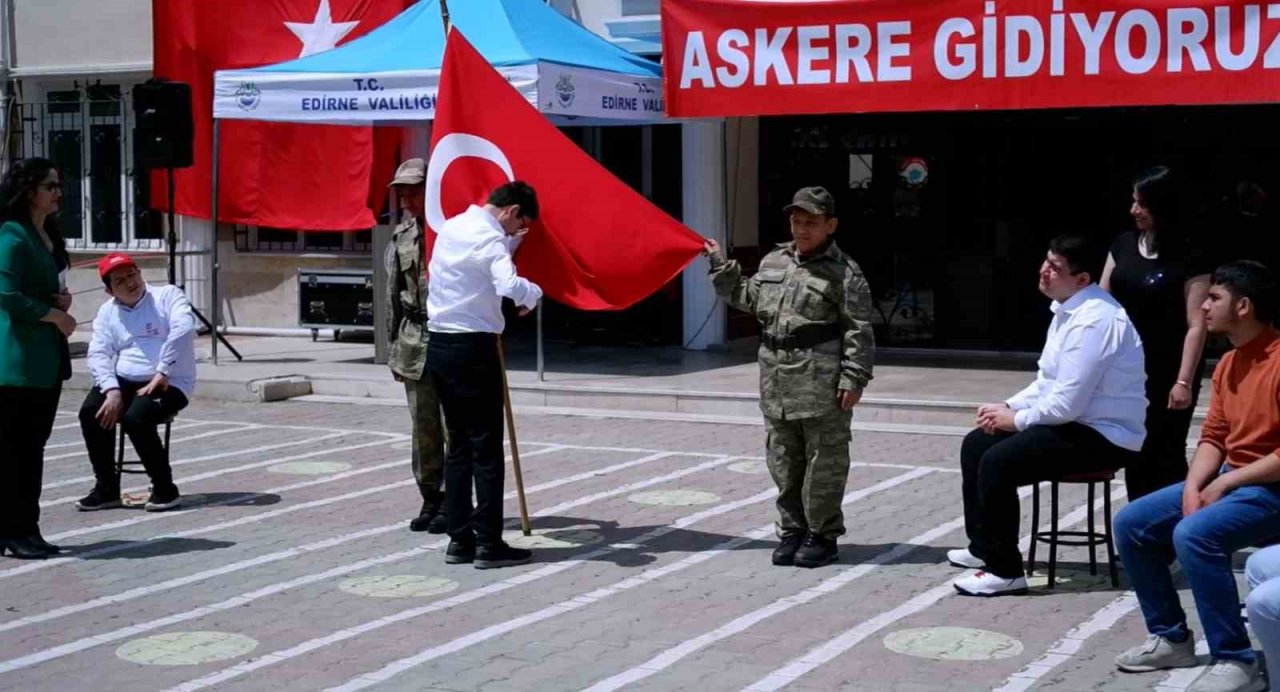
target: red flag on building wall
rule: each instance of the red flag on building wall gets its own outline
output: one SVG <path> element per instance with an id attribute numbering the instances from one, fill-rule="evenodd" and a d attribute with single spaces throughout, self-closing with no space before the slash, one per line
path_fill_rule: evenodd
<path id="1" fill-rule="evenodd" d="M 153 0 L 154 72 L 157 77 L 191 84 L 195 130 L 194 166 L 175 171 L 175 209 L 178 214 L 209 219 L 210 213 L 213 72 L 220 69 L 245 68 L 285 61 L 327 50 L 364 34 L 391 19 L 411 3 L 406 0 Z M 400 129 L 226 121 L 220 127 L 219 221 L 282 228 L 317 230 L 367 229 L 374 225 L 374 212 L 385 198 L 385 183 L 394 169 L 394 157 L 400 138 Z M 168 208 L 163 176 L 155 176 L 154 208 Z"/>
<path id="2" fill-rule="evenodd" d="M 678 274 L 702 249 L 703 239 L 645 199 L 597 163 L 538 113 L 455 29 L 448 37 L 442 70 L 427 182 L 427 222 L 437 231 L 445 220 L 484 200 L 490 191 L 511 179 L 524 180 L 536 189 L 541 215 L 523 242 L 515 258 L 520 273 L 539 284 L 549 298 L 579 309 L 622 309 L 642 300 Z"/>

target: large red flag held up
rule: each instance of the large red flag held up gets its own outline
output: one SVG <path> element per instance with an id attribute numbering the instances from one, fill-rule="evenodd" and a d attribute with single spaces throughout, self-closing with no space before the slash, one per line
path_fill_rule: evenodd
<path id="1" fill-rule="evenodd" d="M 209 219 L 210 215 L 213 72 L 219 69 L 246 68 L 290 60 L 328 50 L 364 34 L 391 19 L 410 3 L 402 0 L 153 0 L 155 76 L 191 85 L 195 129 L 194 166 L 175 171 L 175 213 Z M 371 206 L 380 209 L 400 134 L 398 128 L 375 132 L 374 128 L 229 121 L 221 123 L 218 215 L 220 221 L 269 227 L 320 230 L 364 230 L 376 224 Z M 168 208 L 163 176 L 156 176 L 152 207 Z"/>
<path id="2" fill-rule="evenodd" d="M 427 223 L 438 232 L 446 219 L 464 211 L 470 204 L 481 204 L 493 189 L 511 180 L 524 180 L 537 191 L 541 215 L 520 247 L 515 260 L 520 273 L 541 286 L 548 297 L 575 308 L 593 310 L 623 309 L 643 299 L 677 275 L 703 248 L 703 239 L 616 178 L 543 118 L 455 29 L 449 34 L 444 55 L 427 178 Z"/>

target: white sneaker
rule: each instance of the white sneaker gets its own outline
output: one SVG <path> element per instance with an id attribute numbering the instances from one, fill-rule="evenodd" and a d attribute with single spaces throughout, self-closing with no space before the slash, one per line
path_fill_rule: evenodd
<path id="1" fill-rule="evenodd" d="M 1132 648 L 1119 655 L 1115 660 L 1117 668 L 1123 672 L 1138 673 L 1177 668 L 1194 667 L 1199 664 L 1194 650 L 1195 642 L 1194 636 L 1189 636 L 1184 642 L 1174 642 L 1161 636 L 1152 634 L 1148 636 L 1143 644 Z"/>
<path id="2" fill-rule="evenodd" d="M 1024 594 L 1028 591 L 1027 579 L 1023 576 L 1011 579 L 1006 579 L 984 571 L 978 571 L 973 574 L 956 580 L 952 585 L 961 595 L 987 597 L 1003 595 Z"/>
<path id="3" fill-rule="evenodd" d="M 964 549 L 955 549 L 947 551 L 947 558 L 949 563 L 953 566 L 968 569 L 982 569 L 985 565 L 985 561 L 975 556 L 966 548 Z"/>
<path id="4" fill-rule="evenodd" d="M 1266 684 L 1259 674 L 1257 665 L 1234 660 L 1215 660 L 1208 670 L 1193 682 L 1187 692 L 1260 692 L 1266 689 Z"/>

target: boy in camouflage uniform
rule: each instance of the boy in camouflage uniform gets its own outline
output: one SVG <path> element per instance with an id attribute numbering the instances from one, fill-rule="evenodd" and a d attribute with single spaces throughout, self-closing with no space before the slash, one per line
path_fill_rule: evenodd
<path id="1" fill-rule="evenodd" d="M 426 283 L 423 242 L 425 209 L 425 162 L 416 157 L 402 163 L 389 186 L 396 192 L 401 208 L 411 214 L 395 229 L 384 259 L 388 278 L 386 298 L 389 314 L 389 365 L 396 380 L 404 383 L 412 420 L 412 470 L 423 500 L 420 514 L 410 522 L 410 530 L 442 534 L 446 529 L 442 492 L 445 436 L 439 399 L 431 378 L 423 376 L 426 348 Z"/>
<path id="2" fill-rule="evenodd" d="M 872 305 L 869 286 L 857 264 L 837 247 L 832 237 L 837 225 L 832 195 L 820 186 L 800 189 L 787 207 L 793 240 L 765 255 L 755 276 L 744 278 L 739 262 L 727 260 L 716 242 L 708 239 L 705 248 L 715 289 L 730 305 L 753 315 L 761 325 L 761 405 L 767 425 L 767 465 L 779 490 L 777 530 L 781 543 L 772 556 L 773 564 L 816 567 L 828 564 L 837 558 L 836 538 L 845 532 L 841 507 L 849 469 L 852 410 L 872 376 L 875 343 L 870 321 Z"/>

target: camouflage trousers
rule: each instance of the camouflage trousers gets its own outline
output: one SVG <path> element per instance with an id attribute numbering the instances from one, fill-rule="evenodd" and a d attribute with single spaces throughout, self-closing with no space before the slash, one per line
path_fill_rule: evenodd
<path id="1" fill-rule="evenodd" d="M 779 492 L 776 504 L 780 515 L 777 527 L 778 537 L 807 532 L 832 539 L 845 533 L 842 505 L 850 465 L 851 411 L 838 411 L 821 417 L 793 420 L 767 417 L 767 465 Z"/>
<path id="2" fill-rule="evenodd" d="M 431 378 L 425 377 L 420 380 L 405 379 L 404 383 L 412 422 L 412 469 L 415 480 L 424 499 L 442 487 L 446 438 L 439 398 Z"/>

